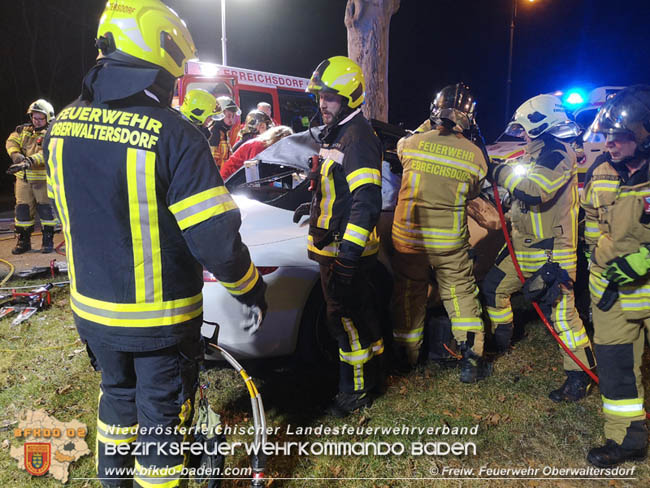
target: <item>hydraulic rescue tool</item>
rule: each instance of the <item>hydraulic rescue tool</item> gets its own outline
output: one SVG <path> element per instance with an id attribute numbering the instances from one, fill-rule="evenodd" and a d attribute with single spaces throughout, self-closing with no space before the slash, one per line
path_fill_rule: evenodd
<path id="1" fill-rule="evenodd" d="M 13 290 L 11 295 L 0 296 L 0 299 L 10 298 L 11 299 L 3 303 L 0 309 L 0 319 L 17 312 L 17 317 L 13 320 L 11 325 L 15 326 L 25 321 L 37 312 L 46 308 L 51 304 L 51 299 L 50 290 L 54 286 L 50 283 L 25 293 L 20 293 Z"/>

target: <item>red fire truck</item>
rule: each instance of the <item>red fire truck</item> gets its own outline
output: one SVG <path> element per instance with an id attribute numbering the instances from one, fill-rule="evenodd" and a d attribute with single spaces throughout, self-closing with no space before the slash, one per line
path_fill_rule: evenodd
<path id="1" fill-rule="evenodd" d="M 276 124 L 286 125 L 292 128 L 294 132 L 299 132 L 308 128 L 310 119 L 318 109 L 315 97 L 311 94 L 305 92 L 309 80 L 304 78 L 252 70 L 196 61 L 189 61 L 186 66 L 186 74 L 179 80 L 176 104 L 182 101 L 187 91 L 198 88 L 207 90 L 217 96 L 228 95 L 232 97 L 241 109 L 243 119 L 249 111 L 255 109 L 259 102 L 268 102 L 272 108 L 272 117 Z M 235 123 L 232 133 L 237 131 L 239 124 Z"/>

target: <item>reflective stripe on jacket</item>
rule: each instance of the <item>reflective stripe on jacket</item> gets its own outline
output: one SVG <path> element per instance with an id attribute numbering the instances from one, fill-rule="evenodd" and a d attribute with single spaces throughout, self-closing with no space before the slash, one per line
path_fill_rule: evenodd
<path id="1" fill-rule="evenodd" d="M 228 130 L 222 122 L 217 120 L 210 129 L 211 134 L 209 138 L 210 149 L 215 163 L 219 169 L 224 163 L 229 159 L 232 153 L 228 134 Z"/>
<path id="2" fill-rule="evenodd" d="M 356 262 L 360 257 L 376 254 L 378 250 L 378 239 L 375 229 L 381 210 L 381 169 L 382 153 L 381 144 L 369 123 L 358 109 L 333 127 L 325 129 L 321 136 L 320 163 L 320 176 L 312 200 L 310 219 L 308 253 L 310 258 L 320 263 L 325 264 L 338 255 Z"/>
<path id="3" fill-rule="evenodd" d="M 496 177 L 498 184 L 509 190 L 513 198 L 510 216 L 513 228 L 513 241 L 516 251 L 542 249 L 549 252 L 561 250 L 565 251 L 564 259 L 556 261 L 569 272 L 576 270 L 577 229 L 579 204 L 576 155 L 573 149 L 569 144 L 551 136 L 543 135 L 526 145 L 524 158 L 514 165 L 503 164 L 497 168 Z"/>
<path id="4" fill-rule="evenodd" d="M 602 275 L 609 262 L 616 257 L 637 252 L 641 246 L 650 246 L 650 168 L 647 161 L 640 169 L 630 176 L 625 167 L 618 168 L 608 160 L 607 154 L 599 157 L 587 173 L 582 203 L 586 215 L 585 238 L 592 251 L 590 267 L 590 291 L 597 300 L 601 298 L 609 283 Z M 631 284 L 617 287 L 622 310 L 629 316 L 636 318 L 650 317 L 650 276 Z"/>
<path id="5" fill-rule="evenodd" d="M 79 331 L 103 341 L 125 342 L 128 337 L 166 338 L 175 341 L 184 334 L 183 325 L 202 314 L 202 267 L 208 268 L 235 298 L 242 300 L 260 283 L 260 278 L 238 233 L 241 220 L 239 210 L 226 189 L 213 162 L 207 141 L 201 132 L 177 113 L 141 93 L 128 98 L 129 104 L 78 100 L 62 110 L 46 136 L 45 149 L 48 165 L 48 185 L 61 217 L 71 283 L 71 303 Z M 109 66 L 103 65 L 103 71 L 91 71 L 85 80 L 91 87 L 118 86 Z"/>
<path id="6" fill-rule="evenodd" d="M 402 163 L 403 172 L 399 198 L 395 213 L 392 230 L 393 245 L 402 252 L 417 251 L 448 251 L 463 247 L 468 241 L 467 216 L 466 212 L 467 201 L 477 196 L 480 191 L 480 183 L 486 175 L 487 164 L 481 150 L 474 144 L 459 134 L 441 135 L 437 129 L 400 139 L 398 146 L 398 155 Z"/>
<path id="7" fill-rule="evenodd" d="M 46 181 L 46 173 L 45 164 L 43 156 L 43 148 L 42 143 L 47 127 L 37 130 L 30 124 L 24 124 L 17 127 L 15 131 L 11 133 L 6 142 L 6 149 L 9 156 L 17 152 L 22 153 L 23 155 L 32 159 L 33 163 L 32 167 L 26 170 L 21 171 L 15 174 L 16 178 L 22 179 L 26 177 L 27 181 Z"/>

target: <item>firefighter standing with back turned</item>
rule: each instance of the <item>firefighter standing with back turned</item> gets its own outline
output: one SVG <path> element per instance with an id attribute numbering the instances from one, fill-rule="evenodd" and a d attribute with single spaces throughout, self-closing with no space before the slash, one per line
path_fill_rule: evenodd
<path id="1" fill-rule="evenodd" d="M 605 445 L 589 450 L 587 460 L 598 467 L 609 468 L 625 461 L 641 461 L 647 456 L 648 436 L 641 367 L 645 338 L 650 332 L 650 85 L 635 85 L 620 92 L 602 106 L 588 134 L 600 133 L 606 135 L 606 153 L 598 158 L 587 173 L 582 203 L 586 216 L 585 237 L 590 253 L 590 288 L 594 328 L 594 340 L 605 420 Z"/>
<path id="2" fill-rule="evenodd" d="M 94 365 L 102 374 L 97 423 L 97 467 L 103 486 L 131 486 L 130 475 L 109 479 L 112 468 L 135 467 L 134 487 L 176 487 L 187 459 L 173 452 L 171 444 L 190 440 L 176 429 L 191 426 L 199 363 L 203 355 L 200 334 L 202 319 L 202 265 L 209 270 L 245 308 L 248 315 L 242 326 L 252 332 L 259 327 L 265 307 L 264 284 L 239 236 L 240 213 L 217 172 L 206 139 L 199 130 L 170 107 L 176 78 L 183 76 L 186 60 L 195 57 L 194 43 L 183 21 L 159 0 L 120 0 L 108 2 L 98 27 L 99 61 L 84 78 L 81 97 L 63 110 L 49 131 L 44 144 L 48 170 L 48 186 L 60 213 L 65 237 L 71 284 L 71 304 L 76 326 Z M 114 451 L 136 442 L 158 446 L 134 456 Z"/>
<path id="3" fill-rule="evenodd" d="M 452 330 L 462 353 L 460 382 L 471 383 L 490 375 L 490 366 L 482 360 L 484 340 L 484 329 L 470 252 L 466 209 L 469 200 L 479 195 L 481 182 L 487 174 L 487 163 L 481 149 L 462 134 L 469 132 L 474 124 L 475 101 L 466 85 L 459 83 L 446 87 L 438 93 L 431 105 L 430 126 L 436 129 L 418 133 L 398 141 L 398 152 L 403 168 L 402 182 L 392 229 L 392 237 L 395 253 L 391 263 L 394 271 L 393 311 L 394 321 L 393 335 L 399 360 L 404 361 L 412 368 L 416 363 L 423 338 L 428 283 L 430 279 L 430 267 L 434 270 L 441 298 L 452 325 Z"/>
<path id="4" fill-rule="evenodd" d="M 526 138 L 525 157 L 526 167 L 506 164 L 497 165 L 490 163 L 488 178 L 510 191 L 513 201 L 510 213 L 512 225 L 512 242 L 517 260 L 525 277 L 529 278 L 548 262 L 557 263 L 558 275 L 565 269 L 568 281 L 575 280 L 577 261 L 578 194 L 576 156 L 570 144 L 561 139 L 577 136 L 579 129 L 567 116 L 560 99 L 552 95 L 538 95 L 523 103 L 517 110 L 506 130 L 506 134 Z M 499 353 L 507 351 L 513 332 L 513 314 L 509 296 L 523 288 L 507 248 L 504 246 L 481 286 Z M 564 343 L 589 369 L 594 368 L 595 363 L 589 339 L 576 309 L 573 289 L 569 286 L 562 286 L 558 297 L 549 304 L 553 326 Z M 591 385 L 590 377 L 561 349 L 566 379 L 561 387 L 550 392 L 549 397 L 554 402 L 577 401 L 585 397 Z"/>
<path id="5" fill-rule="evenodd" d="M 384 346 L 372 292 L 370 273 L 375 264 L 379 245 L 375 227 L 381 211 L 381 144 L 360 108 L 365 96 L 365 82 L 360 66 L 342 55 L 324 60 L 315 70 L 306 90 L 318 95 L 321 113 L 326 126 L 320 136 L 319 166 L 309 174 L 315 185 L 311 206 L 308 249 L 309 258 L 320 263 L 321 283 L 327 306 L 328 325 L 339 346 L 340 371 L 338 392 L 331 410 L 333 415 L 342 417 L 357 409 L 371 405 L 373 398 L 384 387 L 383 358 Z"/>
<path id="6" fill-rule="evenodd" d="M 16 247 L 12 250 L 12 254 L 22 254 L 31 250 L 31 237 L 34 227 L 34 212 L 38 213 L 41 225 L 42 237 L 41 253 L 49 253 L 53 251 L 53 241 L 54 229 L 56 222 L 47 192 L 45 162 L 43 156 L 43 138 L 50 123 L 54 117 L 54 110 L 51 104 L 45 100 L 39 99 L 30 105 L 27 112 L 30 117 L 31 123 L 19 125 L 6 141 L 6 149 L 13 163 L 7 170 L 7 174 L 15 174 L 16 178 L 15 191 L 16 204 L 15 211 L 15 226 L 18 239 Z"/>

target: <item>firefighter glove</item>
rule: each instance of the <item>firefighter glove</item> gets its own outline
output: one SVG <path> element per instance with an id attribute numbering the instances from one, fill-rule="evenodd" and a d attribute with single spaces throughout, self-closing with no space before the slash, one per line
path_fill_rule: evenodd
<path id="1" fill-rule="evenodd" d="M 609 265 L 604 274 L 606 279 L 619 285 L 624 285 L 629 284 L 645 276 L 650 270 L 650 251 L 647 247 L 643 246 L 636 252 L 620 257 L 614 259 L 608 263 Z"/>
<path id="2" fill-rule="evenodd" d="M 355 273 L 357 268 L 357 263 L 349 259 L 346 259 L 341 257 L 337 257 L 333 265 L 333 277 L 337 283 L 346 286 L 351 286 L 353 279 Z"/>
<path id="3" fill-rule="evenodd" d="M 610 282 L 604 291 L 600 299 L 596 305 L 599 309 L 603 311 L 609 311 L 619 298 L 618 286 L 614 282 Z"/>
<path id="4" fill-rule="evenodd" d="M 244 317 L 242 320 L 242 325 L 243 329 L 247 331 L 250 335 L 254 335 L 259 329 L 263 321 L 265 314 L 265 309 L 263 309 L 257 305 L 247 306 L 247 304 L 244 308 Z"/>
<path id="5" fill-rule="evenodd" d="M 497 163 L 495 163 L 491 160 L 488 160 L 487 165 L 488 165 L 487 176 L 488 181 L 493 182 L 497 182 L 496 178 L 497 178 L 499 170 L 498 169 L 501 165 Z"/>
<path id="6" fill-rule="evenodd" d="M 331 295 L 343 301 L 350 293 L 355 272 L 357 268 L 357 263 L 349 259 L 337 257 L 334 262 L 331 269 L 332 271 L 330 281 L 328 285 Z"/>
<path id="7" fill-rule="evenodd" d="M 262 280 L 262 282 L 253 293 L 251 299 L 242 302 L 244 316 L 241 323 L 243 329 L 247 331 L 250 335 L 254 335 L 259 329 L 264 319 L 268 307 L 265 296 L 266 289 L 266 285 Z"/>
<path id="8" fill-rule="evenodd" d="M 17 163 L 23 162 L 26 158 L 21 152 L 15 152 L 10 155 L 10 156 L 14 164 Z"/>
<path id="9" fill-rule="evenodd" d="M 14 174 L 18 172 L 22 171 L 31 167 L 31 161 L 27 158 L 25 158 L 22 162 L 13 164 L 7 169 L 6 173 L 9 174 Z"/>

